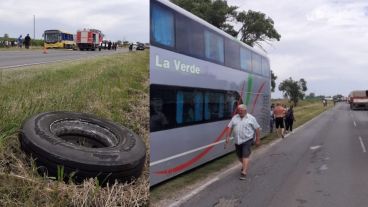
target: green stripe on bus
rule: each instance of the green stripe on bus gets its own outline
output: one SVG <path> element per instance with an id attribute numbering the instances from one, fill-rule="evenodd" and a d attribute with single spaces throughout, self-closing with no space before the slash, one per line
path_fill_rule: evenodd
<path id="1" fill-rule="evenodd" d="M 253 87 L 252 89 L 253 85 L 253 78 L 251 74 L 248 76 L 248 83 L 247 90 L 246 103 L 245 101 L 246 106 L 248 106 L 250 102 L 250 100 L 252 93 Z"/>

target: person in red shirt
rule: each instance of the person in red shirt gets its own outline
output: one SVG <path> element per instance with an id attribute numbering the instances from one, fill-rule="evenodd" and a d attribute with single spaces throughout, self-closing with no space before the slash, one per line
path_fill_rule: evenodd
<path id="1" fill-rule="evenodd" d="M 275 108 L 274 109 L 275 122 L 275 126 L 278 136 L 284 138 L 284 119 L 286 111 L 284 107 L 282 107 L 280 103 L 277 103 Z"/>

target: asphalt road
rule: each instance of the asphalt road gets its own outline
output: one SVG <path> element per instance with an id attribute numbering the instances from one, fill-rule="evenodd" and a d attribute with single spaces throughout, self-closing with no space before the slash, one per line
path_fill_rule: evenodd
<path id="1" fill-rule="evenodd" d="M 258 150 L 253 154 L 247 181 L 239 180 L 240 167 L 219 176 L 217 180 L 185 202 L 180 206 L 212 206 L 273 207 L 353 207 L 368 206 L 368 150 L 368 111 L 351 111 L 347 103 L 339 103 L 332 109 L 327 111 L 294 132 L 284 139 L 276 142 L 269 147 Z"/>
<path id="2" fill-rule="evenodd" d="M 46 54 L 44 54 L 42 49 L 38 50 L 32 50 L 10 51 L 0 51 L 0 69 L 13 68 L 31 65 L 43 64 L 56 62 L 70 60 L 74 60 L 91 57 L 113 54 L 119 52 L 126 52 L 129 50 L 125 49 L 120 49 L 116 51 L 111 50 L 93 51 L 78 51 L 59 49 L 48 49 Z"/>

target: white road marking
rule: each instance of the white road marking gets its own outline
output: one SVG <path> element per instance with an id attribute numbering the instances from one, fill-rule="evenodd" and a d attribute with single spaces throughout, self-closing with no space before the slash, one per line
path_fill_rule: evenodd
<path id="1" fill-rule="evenodd" d="M 320 145 L 316 145 L 318 146 L 314 146 L 310 147 L 311 150 L 315 150 L 321 147 Z"/>
<path id="2" fill-rule="evenodd" d="M 179 206 L 192 197 L 197 194 L 201 191 L 205 189 L 206 187 L 219 180 L 219 178 L 217 177 L 215 177 L 199 187 L 192 191 L 188 194 L 181 198 L 175 202 L 170 204 L 169 207 L 175 207 Z"/>
<path id="3" fill-rule="evenodd" d="M 359 135 L 359 139 L 363 152 L 366 153 L 366 148 L 361 137 Z"/>
<path id="4" fill-rule="evenodd" d="M 353 121 L 354 127 L 357 127 L 357 125 L 355 121 Z"/>

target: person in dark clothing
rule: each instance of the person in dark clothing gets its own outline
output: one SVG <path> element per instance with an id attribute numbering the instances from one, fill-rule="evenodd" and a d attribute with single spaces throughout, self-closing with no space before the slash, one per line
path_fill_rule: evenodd
<path id="1" fill-rule="evenodd" d="M 112 42 L 110 40 L 108 43 L 108 50 L 111 50 Z"/>
<path id="2" fill-rule="evenodd" d="M 132 42 L 129 46 L 129 51 L 132 51 L 133 47 L 133 46 Z"/>
<path id="3" fill-rule="evenodd" d="M 29 35 L 28 33 L 24 39 L 25 48 L 28 49 L 29 49 L 30 43 L 31 43 L 31 39 Z"/>
<path id="4" fill-rule="evenodd" d="M 293 112 L 293 106 L 289 106 L 291 107 L 287 110 L 285 118 L 286 132 L 286 133 L 288 132 L 292 132 L 293 127 L 293 123 L 295 120 L 295 118 Z"/>
<path id="5" fill-rule="evenodd" d="M 275 119 L 274 112 L 273 111 L 275 106 L 274 105 L 274 104 L 271 105 L 270 116 L 270 133 L 274 132 L 273 131 Z"/>

